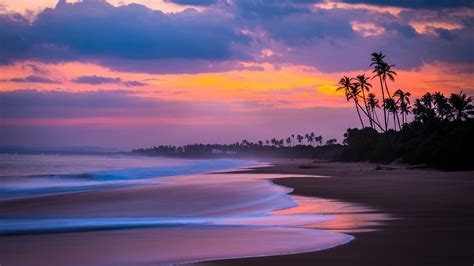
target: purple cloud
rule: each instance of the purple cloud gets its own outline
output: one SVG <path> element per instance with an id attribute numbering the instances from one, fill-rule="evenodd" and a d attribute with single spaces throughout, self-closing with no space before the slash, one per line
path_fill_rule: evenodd
<path id="1" fill-rule="evenodd" d="M 205 1 L 207 8 L 202 13 L 191 8 L 182 12 L 165 14 L 136 4 L 115 7 L 104 1 L 86 1 L 75 3 L 60 2 L 55 8 L 46 9 L 31 23 L 20 15 L 0 15 L 0 63 L 7 64 L 20 60 L 33 59 L 49 62 L 54 61 L 80 61 L 91 60 L 115 70 L 154 73 L 191 73 L 223 71 L 242 68 L 239 62 L 246 61 L 279 65 L 291 63 L 314 66 L 324 71 L 344 71 L 367 68 L 367 58 L 373 51 L 382 51 L 396 59 L 397 68 L 414 68 L 425 62 L 440 61 L 474 64 L 474 55 L 471 51 L 474 40 L 474 19 L 471 5 L 461 1 L 454 1 L 446 4 L 418 1 L 410 2 L 416 9 L 403 10 L 398 16 L 367 9 L 329 9 L 316 8 L 313 4 L 320 1 L 302 0 L 288 1 L 237 0 L 233 1 Z M 434 28 L 431 35 L 417 32 L 410 23 L 424 21 L 459 25 L 456 29 Z M 378 35 L 366 36 L 354 29 L 353 22 L 369 23 L 381 29 Z M 276 56 L 261 58 L 261 49 L 271 49 Z M 176 3 L 191 4 L 190 0 L 169 0 Z M 409 6 L 408 1 L 401 1 L 398 6 Z M 393 1 L 382 1 L 380 5 L 390 5 Z M 370 4 L 371 0 L 352 0 Z M 456 8 L 441 8 L 454 5 Z"/>
<path id="2" fill-rule="evenodd" d="M 38 76 L 32 75 L 29 76 L 21 78 L 13 78 L 6 80 L 2 80 L 0 81 L 5 81 L 21 83 L 35 83 L 54 84 L 60 84 L 61 82 Z"/>
<path id="3" fill-rule="evenodd" d="M 80 76 L 72 80 L 73 82 L 78 83 L 97 85 L 100 84 L 120 84 L 129 87 L 144 86 L 148 84 L 138 81 L 124 81 L 120 78 L 112 78 L 93 75 L 91 76 Z"/>
<path id="4" fill-rule="evenodd" d="M 165 0 L 165 2 L 169 2 L 174 3 L 180 5 L 184 5 L 201 6 L 207 6 L 215 4 L 219 1 L 216 0 Z"/>

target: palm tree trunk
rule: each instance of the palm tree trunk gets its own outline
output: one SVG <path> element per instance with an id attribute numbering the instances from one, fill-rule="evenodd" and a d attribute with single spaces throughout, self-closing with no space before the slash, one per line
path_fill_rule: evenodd
<path id="1" fill-rule="evenodd" d="M 372 118 L 371 120 L 371 115 L 369 109 L 367 105 L 365 94 L 365 90 L 362 86 L 361 88 L 363 96 L 364 104 L 364 105 L 367 112 L 367 115 L 369 118 L 371 128 L 375 128 L 373 126 Z"/>
<path id="2" fill-rule="evenodd" d="M 363 121 L 360 114 L 357 100 L 354 100 L 356 111 L 357 109 L 357 113 L 359 117 L 362 127 L 363 128 L 365 128 Z"/>
<path id="3" fill-rule="evenodd" d="M 380 128 L 382 132 L 386 132 L 385 131 L 381 126 L 381 125 L 371 118 L 368 119 L 372 119 L 373 123 L 374 123 Z M 360 105 L 357 101 L 356 103 L 364 114 L 367 115 L 367 114 L 364 110 L 362 106 L 360 106 Z"/>
<path id="4" fill-rule="evenodd" d="M 396 112 L 396 116 L 398 125 L 399 126 L 399 130 L 401 130 L 401 126 L 400 121 L 398 114 L 398 112 Z"/>
<path id="5" fill-rule="evenodd" d="M 388 126 L 387 120 L 386 109 L 384 104 L 385 102 L 385 98 L 384 87 L 383 85 L 381 76 L 379 76 L 380 84 L 382 93 L 383 103 L 384 120 L 385 127 L 385 131 L 387 130 L 387 126 Z"/>

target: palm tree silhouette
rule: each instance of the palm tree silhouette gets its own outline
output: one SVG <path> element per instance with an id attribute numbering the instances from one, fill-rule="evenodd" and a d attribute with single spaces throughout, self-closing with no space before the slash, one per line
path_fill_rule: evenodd
<path id="1" fill-rule="evenodd" d="M 461 91 L 459 94 L 452 93 L 448 100 L 452 107 L 454 112 L 454 118 L 459 121 L 463 120 L 468 119 L 470 115 L 474 115 L 474 107 L 471 103 L 472 101 L 472 97 L 469 97 Z"/>
<path id="2" fill-rule="evenodd" d="M 356 80 L 355 86 L 359 87 L 360 91 L 362 92 L 362 96 L 365 108 L 369 117 L 370 124 L 372 128 L 374 128 L 373 123 L 371 118 L 371 114 L 367 105 L 365 93 L 365 91 L 369 92 L 369 91 L 372 86 L 369 81 L 369 78 L 371 77 L 366 77 L 365 74 L 361 74 L 363 75 L 358 75 L 355 80 Z"/>
<path id="3" fill-rule="evenodd" d="M 302 140 L 303 142 L 304 137 L 303 136 L 298 134 L 297 136 L 297 140 L 301 145 Z"/>
<path id="4" fill-rule="evenodd" d="M 339 82 L 340 87 L 338 87 L 335 91 L 344 90 L 347 102 L 348 101 L 353 100 L 359 118 L 361 123 L 363 129 L 365 127 L 359 111 L 358 104 L 358 99 L 360 92 L 360 91 L 357 86 L 355 86 L 352 82 L 352 78 L 350 78 L 346 76 L 342 77 Z"/>
<path id="5" fill-rule="evenodd" d="M 375 109 L 378 108 L 380 108 L 379 104 L 379 100 L 376 97 L 374 93 L 369 93 L 367 96 L 367 104 L 369 108 L 371 111 L 373 118 L 375 115 L 375 118 L 380 125 L 380 123 L 377 113 Z"/>
<path id="6" fill-rule="evenodd" d="M 381 52 L 377 53 L 375 52 L 371 54 L 372 58 L 371 59 L 372 63 L 369 65 L 374 68 L 372 72 L 376 74 L 371 78 L 374 79 L 375 77 L 379 77 L 380 85 L 382 93 L 382 102 L 385 102 L 385 95 L 383 83 L 382 78 L 383 73 L 381 71 L 383 67 L 381 67 L 387 63 L 384 62 L 385 54 L 384 56 Z M 385 130 L 387 130 L 387 125 L 388 127 L 387 120 L 386 110 L 385 105 L 383 109 L 384 114 L 384 118 Z"/>
<path id="7" fill-rule="evenodd" d="M 436 92 L 431 96 L 433 97 L 433 101 L 437 114 L 441 120 L 444 120 L 451 119 L 453 114 L 452 106 L 449 103 L 447 98 L 440 92 Z"/>
<path id="8" fill-rule="evenodd" d="M 394 124 L 394 128 L 396 131 L 397 119 L 398 107 L 396 101 L 392 98 L 387 98 L 389 99 L 385 99 L 384 105 L 388 112 L 391 113 L 392 113 L 393 117 Z M 400 129 L 401 127 L 399 121 L 398 120 L 398 125 Z"/>
<path id="9" fill-rule="evenodd" d="M 405 92 L 400 89 L 396 90 L 393 95 L 398 97 L 397 102 L 398 103 L 400 107 L 400 111 L 402 115 L 402 124 L 405 124 L 407 119 L 407 117 L 406 117 L 409 112 L 410 106 L 409 107 L 410 101 L 409 96 L 410 98 L 411 94 L 410 92 Z"/>
<path id="10" fill-rule="evenodd" d="M 376 75 L 372 78 L 379 77 L 382 93 L 383 100 L 384 104 L 386 99 L 384 91 L 384 86 L 388 98 L 391 99 L 392 97 L 389 91 L 387 83 L 387 78 L 394 82 L 394 76 L 398 74 L 391 69 L 396 65 L 390 65 L 384 61 L 385 56 L 380 52 L 378 53 L 372 53 L 372 63 L 369 65 L 374 67 L 373 73 Z M 386 129 L 388 124 L 385 109 L 385 104 L 384 106 L 384 118 Z"/>

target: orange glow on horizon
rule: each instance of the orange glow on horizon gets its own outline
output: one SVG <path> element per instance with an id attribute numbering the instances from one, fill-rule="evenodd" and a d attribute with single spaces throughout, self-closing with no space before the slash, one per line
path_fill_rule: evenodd
<path id="1" fill-rule="evenodd" d="M 347 106 L 342 92 L 335 92 L 340 78 L 345 75 L 354 77 L 364 71 L 355 71 L 348 73 L 325 73 L 313 68 L 297 65 L 285 65 L 277 69 L 269 64 L 258 64 L 242 63 L 263 68 L 263 71 L 251 70 L 235 70 L 223 72 L 188 74 L 156 74 L 125 72 L 118 72 L 97 64 L 76 62 L 50 64 L 28 61 L 9 66 L 0 66 L 0 70 L 2 74 L 0 91 L 8 91 L 22 89 L 53 90 L 71 92 L 100 91 L 121 89 L 133 92 L 136 96 L 156 98 L 167 100 L 188 101 L 248 102 L 257 101 L 262 103 L 263 108 L 296 108 L 321 107 L 340 107 Z M 457 92 L 461 90 L 469 94 L 473 93 L 469 83 L 473 75 L 464 70 L 470 66 L 458 64 L 450 64 L 437 62 L 432 64 L 423 64 L 420 68 L 409 70 L 397 70 L 396 81 L 387 83 L 392 92 L 399 88 L 410 91 L 415 98 L 429 91 L 441 91 L 445 93 Z M 143 86 L 128 87 L 123 83 L 87 84 L 72 82 L 79 76 L 91 76 L 93 75 L 110 78 L 119 78 L 123 81 L 138 81 L 147 84 Z M 59 83 L 12 82 L 8 80 L 15 78 L 24 78 L 29 76 L 38 76 L 50 79 Z M 372 82 L 374 91 L 377 95 L 379 90 L 378 80 L 374 78 Z M 364 73 L 371 75 L 370 70 Z M 36 66 L 36 70 L 30 66 Z"/>

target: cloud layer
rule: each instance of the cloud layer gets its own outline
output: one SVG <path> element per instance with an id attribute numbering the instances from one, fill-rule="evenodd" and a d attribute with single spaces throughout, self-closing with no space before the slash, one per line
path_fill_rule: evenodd
<path id="1" fill-rule="evenodd" d="M 95 61 L 117 70 L 158 73 L 202 72 L 226 70 L 239 67 L 239 62 L 269 62 L 275 64 L 305 64 L 327 71 L 353 70 L 367 67 L 361 60 L 372 52 L 381 50 L 397 59 L 399 67 L 409 68 L 419 66 L 424 62 L 437 60 L 451 62 L 474 63 L 474 55 L 470 50 L 474 40 L 474 19 L 472 1 L 369 1 L 349 0 L 345 6 L 326 8 L 318 7 L 318 1 L 301 0 L 293 1 L 269 1 L 247 0 L 225 1 L 171 1 L 178 4 L 190 4 L 207 6 L 204 10 L 187 9 L 176 13 L 165 13 L 136 4 L 115 7 L 102 0 L 86 0 L 76 3 L 59 2 L 55 8 L 47 8 L 30 23 L 29 19 L 18 14 L 0 14 L 0 63 L 9 64 L 19 60 L 31 59 L 52 62 L 82 60 Z M 352 3 L 364 4 L 370 7 L 372 4 L 404 7 L 395 14 L 376 8 L 362 8 Z M 262 58 L 261 53 L 263 49 L 274 51 L 272 55 Z"/>

